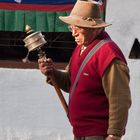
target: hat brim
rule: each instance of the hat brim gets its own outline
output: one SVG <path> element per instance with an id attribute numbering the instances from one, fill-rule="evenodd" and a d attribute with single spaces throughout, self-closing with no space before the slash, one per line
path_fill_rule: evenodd
<path id="1" fill-rule="evenodd" d="M 112 25 L 110 24 L 98 19 L 94 19 L 94 21 L 90 20 L 84 20 L 83 18 L 75 16 L 67 16 L 63 17 L 65 16 L 60 16 L 59 19 L 66 23 L 71 25 L 75 25 L 80 27 L 95 28 L 101 28 L 106 27 Z"/>

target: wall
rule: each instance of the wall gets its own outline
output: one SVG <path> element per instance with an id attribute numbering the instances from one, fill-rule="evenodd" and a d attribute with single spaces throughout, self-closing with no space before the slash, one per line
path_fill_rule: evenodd
<path id="1" fill-rule="evenodd" d="M 71 129 L 68 119 L 54 90 L 54 88 L 46 84 L 45 80 L 46 80 L 44 76 L 37 69 L 32 70 L 28 69 L 12 69 L 0 68 L 0 78 L 1 76 L 0 85 L 0 140 L 61 140 L 72 140 Z M 67 93 L 66 95 L 66 101 L 67 99 Z"/>
<path id="2" fill-rule="evenodd" d="M 125 134 L 124 140 L 131 140 L 136 139 L 134 140 L 139 140 L 139 136 L 140 136 L 139 132 L 140 126 L 140 121 L 139 117 L 140 111 L 139 105 L 140 101 L 140 93 L 139 95 L 140 89 L 140 85 L 139 87 L 140 79 L 140 60 L 132 59 L 128 59 L 129 54 L 135 38 L 138 38 L 140 41 L 140 32 L 139 34 L 140 28 L 139 24 L 140 20 L 140 13 L 137 11 L 139 11 L 140 1 L 138 0 L 133 1 L 131 0 L 108 0 L 107 11 L 106 15 L 107 13 L 106 21 L 112 23 L 112 26 L 107 28 L 107 30 L 110 34 L 111 35 L 113 40 L 115 40 L 122 50 L 125 55 L 127 59 L 130 71 L 130 74 L 131 78 L 130 83 L 132 98 L 132 105 L 130 110 L 128 122 L 126 132 L 126 136 Z"/>
<path id="3" fill-rule="evenodd" d="M 65 113 L 57 97 L 53 88 L 48 85 L 46 85 L 44 76 L 37 70 L 23 69 L 12 69 L 0 68 L 0 125 L 0 140 L 72 140 L 72 131 Z M 140 119 L 139 118 L 140 111 L 139 107 L 140 99 L 140 93 L 139 95 L 140 87 L 139 85 L 140 81 L 140 60 L 127 59 L 135 38 L 138 38 L 140 41 L 140 33 L 139 35 L 140 28 L 139 24 L 140 18 L 139 10 L 140 0 L 131 1 L 133 0 L 108 0 L 106 21 L 112 23 L 112 26 L 106 29 L 112 37 L 112 38 L 120 47 L 126 56 L 130 70 L 130 74 L 131 78 L 130 84 L 132 95 L 132 106 L 130 110 L 128 122 L 125 136 L 122 140 L 139 140 Z"/>

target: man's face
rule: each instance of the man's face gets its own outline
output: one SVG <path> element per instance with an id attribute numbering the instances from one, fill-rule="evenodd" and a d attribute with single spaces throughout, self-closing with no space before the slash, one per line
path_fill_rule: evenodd
<path id="1" fill-rule="evenodd" d="M 81 27 L 79 27 L 74 25 L 70 25 L 69 28 L 72 33 L 73 38 L 74 37 L 77 44 L 83 46 L 83 45 L 86 46 L 90 44 L 92 40 L 96 37 L 96 29 Z"/>

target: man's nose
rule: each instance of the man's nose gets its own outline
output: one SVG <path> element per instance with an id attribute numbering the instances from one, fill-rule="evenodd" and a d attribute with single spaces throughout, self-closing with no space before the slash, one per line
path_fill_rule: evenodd
<path id="1" fill-rule="evenodd" d="M 77 31 L 73 29 L 72 30 L 72 36 L 74 37 L 78 35 Z"/>

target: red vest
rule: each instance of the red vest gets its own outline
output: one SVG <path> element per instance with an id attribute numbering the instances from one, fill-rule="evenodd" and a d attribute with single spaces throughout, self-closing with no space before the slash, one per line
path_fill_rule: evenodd
<path id="1" fill-rule="evenodd" d="M 71 124 L 73 127 L 73 131 L 75 136 L 106 136 L 107 134 L 108 125 L 109 113 L 109 106 L 108 101 L 104 92 L 102 84 L 102 77 L 105 71 L 111 62 L 114 58 L 118 58 L 125 62 L 126 63 L 124 56 L 121 51 L 116 44 L 112 41 L 113 42 L 108 42 L 103 45 L 92 57 L 88 62 L 84 68 L 79 78 L 78 82 L 74 91 L 71 98 L 69 106 L 69 115 Z M 71 78 L 71 87 L 73 84 L 75 79 L 78 72 L 80 66 L 85 57 L 92 48 L 101 40 L 109 37 L 106 32 L 104 32 L 94 40 L 87 48 L 80 57 L 80 48 L 78 45 L 75 49 L 71 58 L 70 68 Z"/>

